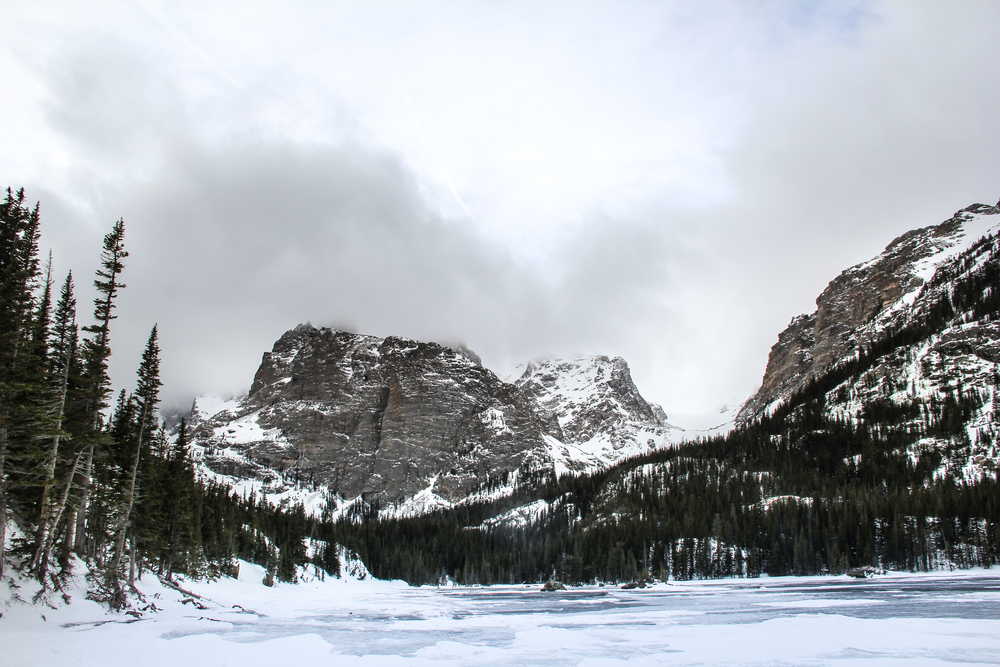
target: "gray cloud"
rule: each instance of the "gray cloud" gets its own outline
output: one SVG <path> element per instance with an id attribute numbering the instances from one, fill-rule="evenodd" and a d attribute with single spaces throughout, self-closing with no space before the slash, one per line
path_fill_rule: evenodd
<path id="1" fill-rule="evenodd" d="M 38 136 L 0 144 L 2 175 L 42 202 L 44 245 L 54 247 L 58 272 L 73 266 L 84 312 L 103 233 L 124 216 L 130 254 L 114 337 L 114 382 L 129 388 L 150 326 L 160 323 L 167 402 L 179 406 L 199 392 L 246 390 L 261 355 L 284 330 L 308 319 L 318 325 L 347 325 L 364 332 L 466 343 L 493 365 L 572 351 L 620 354 L 628 359 L 641 389 L 670 412 L 706 410 L 754 389 L 777 333 L 793 315 L 813 309 L 814 296 L 843 268 L 868 258 L 909 228 L 936 223 L 964 204 L 1000 197 L 1000 85 L 999 10 L 992 5 L 918 6 L 908 3 L 783 3 L 754 8 L 723 2 L 704 9 L 636 4 L 616 12 L 597 4 L 561 23 L 562 5 L 545 9 L 546 22 L 531 23 L 522 5 L 481 13 L 466 6 L 453 18 L 445 5 L 411 5 L 392 21 L 380 22 L 369 6 L 303 23 L 294 12 L 269 25 L 267 11 L 235 17 L 231 32 L 216 30 L 220 7 L 201 14 L 94 16 L 75 29 L 37 17 L 26 34 L 59 34 L 59 39 L 19 42 L 17 62 L 39 93 Z M 30 168 L 3 161 L 2 155 L 32 156 Z M 456 201 L 460 195 L 481 218 L 471 218 Z"/>

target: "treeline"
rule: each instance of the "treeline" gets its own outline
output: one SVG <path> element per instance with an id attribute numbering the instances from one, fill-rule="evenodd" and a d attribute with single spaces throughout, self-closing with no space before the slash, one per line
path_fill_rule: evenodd
<path id="1" fill-rule="evenodd" d="M 170 438 L 159 419 L 160 359 L 157 328 L 154 324 L 138 366 L 135 390 L 121 392 L 110 413 L 111 381 L 108 372 L 112 329 L 126 258 L 124 221 L 118 220 L 104 239 L 94 283 L 97 292 L 91 324 L 79 327 L 72 272 L 55 286 L 50 257 L 44 266 L 39 255 L 40 208 L 26 206 L 24 192 L 7 190 L 0 208 L 0 577 L 11 564 L 40 581 L 43 592 L 61 589 L 76 556 L 86 561 L 94 574 L 91 595 L 118 610 L 127 605 L 128 588 L 145 568 L 167 577 L 180 573 L 195 576 L 235 573 L 237 557 L 260 563 L 280 578 L 293 580 L 296 565 L 306 561 L 304 536 L 308 524 L 302 511 L 283 513 L 255 499 L 240 499 L 223 489 L 198 483 L 188 450 L 185 424 Z M 329 570 L 336 570 L 336 554 L 320 554 L 320 563 Z M 8 539 L 8 525 L 19 526 L 20 538 Z"/>
<path id="2" fill-rule="evenodd" d="M 871 566 L 913 571 L 948 566 L 989 566 L 1000 563 L 1000 482 L 995 475 L 971 483 L 940 472 L 942 452 L 927 452 L 914 459 L 906 449 L 918 435 L 887 434 L 873 424 L 854 425 L 824 417 L 815 408 L 791 415 L 780 425 L 764 423 L 717 438 L 635 459 L 594 475 L 561 478 L 502 501 L 469 504 L 423 516 L 404 519 L 380 519 L 374 507 L 323 528 L 331 539 L 347 545 L 358 553 L 376 577 L 403 579 L 414 584 L 434 583 L 449 578 L 464 584 L 542 582 L 553 576 L 567 582 L 634 581 L 647 576 L 681 579 L 743 576 L 842 573 L 854 567 Z M 490 518 L 539 496 L 550 500 L 525 526 L 492 522 Z"/>

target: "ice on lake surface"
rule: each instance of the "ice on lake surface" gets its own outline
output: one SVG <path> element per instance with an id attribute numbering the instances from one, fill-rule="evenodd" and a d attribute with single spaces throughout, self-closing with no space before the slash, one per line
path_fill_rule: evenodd
<path id="1" fill-rule="evenodd" d="M 115 616 L 40 625 L 15 616 L 12 620 L 26 632 L 7 637 L 0 618 L 0 640 L 29 643 L 26 635 L 36 631 L 50 649 L 14 650 L 11 665 L 64 664 L 136 664 L 125 659 L 129 645 L 140 652 L 144 664 L 317 665 L 879 665 L 1000 664 L 1000 574 L 986 571 L 927 574 L 892 574 L 865 580 L 830 577 L 674 582 L 636 590 L 590 586 L 552 593 L 541 592 L 538 585 L 482 588 L 411 588 L 396 582 L 320 582 L 264 588 L 251 565 L 240 581 L 222 580 L 214 584 L 189 583 L 190 587 L 209 598 L 204 611 L 161 595 L 163 611 L 128 625 Z"/>

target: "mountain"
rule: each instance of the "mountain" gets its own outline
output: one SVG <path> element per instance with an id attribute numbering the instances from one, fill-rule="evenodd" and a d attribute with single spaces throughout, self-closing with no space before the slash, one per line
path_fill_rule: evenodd
<path id="1" fill-rule="evenodd" d="M 817 311 L 793 318 L 771 350 L 760 389 L 745 403 L 737 417 L 739 424 L 756 418 L 830 367 L 856 355 L 858 351 L 891 332 L 902 329 L 925 316 L 951 287 L 953 282 L 976 267 L 969 262 L 987 262 L 984 247 L 974 248 L 984 235 L 995 233 L 1000 224 L 1000 207 L 975 204 L 959 211 L 941 224 L 910 231 L 896 239 L 877 257 L 848 269 L 830 283 L 817 299 Z M 997 360 L 993 338 L 997 328 L 994 323 L 982 322 L 980 328 L 970 329 L 961 326 L 970 322 L 965 313 L 956 313 L 928 336 L 935 338 L 928 352 L 940 354 L 945 348 L 954 353 L 946 355 L 956 370 L 976 365 L 975 358 L 992 363 Z"/>
<path id="2" fill-rule="evenodd" d="M 945 401 L 967 404 L 962 417 L 970 443 L 969 457 L 991 465 L 991 415 L 997 379 L 996 365 L 1000 360 L 1000 322 L 997 317 L 1000 275 L 996 233 L 1000 226 L 1000 205 L 973 204 L 940 224 L 911 231 L 894 240 L 878 257 L 843 271 L 820 295 L 815 313 L 794 317 L 772 348 L 760 389 L 743 405 L 736 422 L 745 425 L 787 403 L 819 381 L 822 385 L 825 414 L 857 421 L 865 413 L 887 408 L 910 415 L 897 425 L 912 429 L 928 427 L 928 406 Z M 944 445 L 933 439 L 924 439 L 915 448 Z"/>
<path id="3" fill-rule="evenodd" d="M 556 418 L 562 430 L 567 456 L 571 446 L 578 453 L 576 458 L 591 461 L 589 468 L 609 465 L 625 457 L 645 452 L 680 440 L 683 430 L 667 423 L 667 416 L 660 406 L 646 401 L 635 386 L 627 362 L 620 357 L 577 355 L 566 359 L 550 358 L 529 363 L 515 384 Z"/>
<path id="4" fill-rule="evenodd" d="M 380 338 L 302 324 L 284 334 L 264 356 L 247 397 L 238 400 L 196 399 L 192 413 L 193 439 L 204 474 L 234 486 L 250 481 L 267 494 L 281 494 L 298 487 L 340 501 L 357 499 L 418 512 L 458 502 L 475 493 L 512 485 L 532 475 L 580 472 L 606 466 L 627 455 L 668 444 L 677 430 L 666 424 L 664 412 L 640 397 L 624 360 L 592 357 L 536 362 L 514 384 L 503 381 L 468 350 L 396 337 Z"/>
<path id="5" fill-rule="evenodd" d="M 561 436 L 558 423 L 515 387 L 501 381 L 467 351 L 395 337 L 381 338 L 301 325 L 283 335 L 263 358 L 247 397 L 238 406 L 216 414 L 195 429 L 195 440 L 205 448 L 204 465 L 214 472 L 240 478 L 251 477 L 268 478 L 276 485 L 296 482 L 322 486 L 341 498 L 364 497 L 370 501 L 397 502 L 429 488 L 441 499 L 460 500 L 498 471 L 534 470 L 551 465 L 548 439 Z"/>

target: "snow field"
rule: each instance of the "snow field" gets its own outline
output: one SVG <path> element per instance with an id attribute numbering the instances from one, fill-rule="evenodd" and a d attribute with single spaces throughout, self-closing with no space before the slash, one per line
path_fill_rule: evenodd
<path id="1" fill-rule="evenodd" d="M 59 602 L 53 609 L 14 602 L 4 606 L 0 626 L 0 664 L 11 667 L 43 665 L 238 665 L 244 667 L 287 665 L 636 665 L 893 665 L 998 664 L 1000 653 L 1000 576 L 990 571 L 889 575 L 860 581 L 842 577 L 772 578 L 660 583 L 641 591 L 591 586 L 544 594 L 537 585 L 478 588 L 411 588 L 400 582 L 304 577 L 303 583 L 263 587 L 261 567 L 241 562 L 239 579 L 181 583 L 184 588 L 203 597 L 199 600 L 166 587 L 147 574 L 139 588 L 161 610 L 138 619 L 110 613 L 75 589 L 70 606 Z M 21 598 L 27 597 L 29 584 L 22 581 Z"/>

